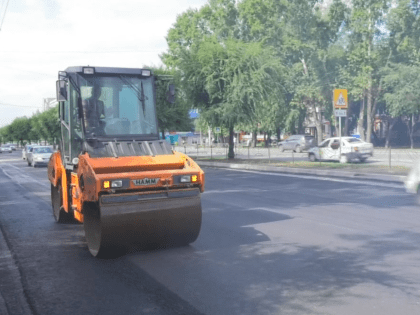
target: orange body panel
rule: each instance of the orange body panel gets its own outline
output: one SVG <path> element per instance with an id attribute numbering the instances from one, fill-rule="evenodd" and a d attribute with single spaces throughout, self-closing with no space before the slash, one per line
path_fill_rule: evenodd
<path id="1" fill-rule="evenodd" d="M 62 163 L 61 155 L 60 151 L 52 153 L 48 166 L 48 176 L 51 183 L 56 187 L 61 179 L 62 195 L 63 207 L 66 212 L 69 212 L 68 204 L 68 187 L 67 176 L 66 171 Z"/>
<path id="2" fill-rule="evenodd" d="M 60 151 L 56 151 L 51 155 L 50 160 L 48 166 L 48 177 L 53 186 L 57 186 L 58 182 L 58 180 L 60 180 L 62 172 L 64 168 L 62 164 Z"/>
<path id="3" fill-rule="evenodd" d="M 61 178 L 63 206 L 66 212 L 69 212 L 68 205 L 71 204 L 75 217 L 78 221 L 83 222 L 83 204 L 86 202 L 98 202 L 101 192 L 112 192 L 112 189 L 106 189 L 102 187 L 105 180 L 129 180 L 129 187 L 123 188 L 127 192 L 134 190 L 148 190 L 156 188 L 170 187 L 174 185 L 173 180 L 173 175 L 198 175 L 198 182 L 193 184 L 199 187 L 201 192 L 204 192 L 204 173 L 196 163 L 190 158 L 184 154 L 175 151 L 173 155 L 149 156 L 91 158 L 88 154 L 80 155 L 77 169 L 77 173 L 72 172 L 69 180 L 67 174 L 62 162 L 60 152 L 55 152 L 51 157 L 48 168 L 48 175 L 51 182 L 55 187 Z M 159 180 L 156 185 L 138 186 L 134 185 L 133 180 L 142 179 L 146 178 L 158 178 Z M 191 184 L 182 184 L 175 186 L 179 188 L 191 186 Z M 70 184 L 70 190 L 66 189 Z M 70 196 L 67 195 L 69 190 Z"/>
<path id="4" fill-rule="evenodd" d="M 178 155 L 164 155 L 152 157 L 150 156 L 138 156 L 120 157 L 116 158 L 112 157 L 100 158 L 91 158 L 86 155 L 85 156 L 88 160 L 88 162 L 94 170 L 96 174 L 121 173 L 122 172 L 149 171 L 165 169 L 182 169 L 184 166 L 184 162 L 181 156 L 177 154 Z"/>
<path id="5" fill-rule="evenodd" d="M 130 179 L 129 185 L 129 189 L 137 189 L 165 187 L 173 185 L 172 178 L 175 175 L 198 175 L 200 179 L 198 183 L 202 192 L 204 191 L 204 173 L 192 159 L 181 153 L 175 152 L 175 155 L 165 156 L 145 157 L 97 158 L 91 158 L 86 154 L 79 156 L 79 165 L 78 174 L 79 178 L 83 175 L 84 186 L 82 199 L 82 203 L 86 201 L 98 201 L 100 191 L 107 191 L 103 187 L 104 180 Z M 159 182 L 155 185 L 148 185 L 147 187 L 135 186 L 132 182 L 133 179 L 143 179 L 145 178 L 160 178 Z M 177 168 L 173 169 L 174 164 Z"/>
<path id="6" fill-rule="evenodd" d="M 83 222 L 82 205 L 81 201 L 82 193 L 79 185 L 79 181 L 77 173 L 72 172 L 71 175 L 71 196 L 72 200 L 71 204 L 74 211 L 74 216 L 78 221 Z"/>

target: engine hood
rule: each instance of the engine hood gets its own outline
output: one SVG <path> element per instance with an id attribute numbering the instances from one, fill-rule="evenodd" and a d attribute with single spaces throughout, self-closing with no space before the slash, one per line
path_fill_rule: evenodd
<path id="1" fill-rule="evenodd" d="M 169 155 L 149 156 L 142 156 L 120 157 L 116 158 L 112 157 L 100 158 L 94 158 L 86 157 L 86 160 L 96 174 L 131 172 L 148 171 L 167 170 L 184 169 L 185 160 L 177 153 Z"/>

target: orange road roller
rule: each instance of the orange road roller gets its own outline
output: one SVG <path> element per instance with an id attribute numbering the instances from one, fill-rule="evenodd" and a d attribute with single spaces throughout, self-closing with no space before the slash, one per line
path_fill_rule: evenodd
<path id="1" fill-rule="evenodd" d="M 48 176 L 51 183 L 51 198 L 54 218 L 59 223 L 75 220 L 83 223 L 88 247 L 91 254 L 96 257 L 108 257 L 120 254 L 132 245 L 144 248 L 158 248 L 187 245 L 195 241 L 199 235 L 202 219 L 201 194 L 204 190 L 204 171 L 187 155 L 173 151 L 169 143 L 159 137 L 156 108 L 156 78 L 149 69 L 94 67 L 68 67 L 59 73 L 57 84 L 57 99 L 59 103 L 59 117 L 61 128 L 61 139 L 59 149 L 52 155 L 48 165 Z M 168 92 L 170 99 L 175 93 L 172 85 Z"/>

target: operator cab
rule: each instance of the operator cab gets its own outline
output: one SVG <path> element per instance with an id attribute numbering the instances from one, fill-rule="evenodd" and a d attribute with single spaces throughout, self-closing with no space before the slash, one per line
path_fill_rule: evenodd
<path id="1" fill-rule="evenodd" d="M 98 157 L 169 154 L 173 153 L 170 147 L 165 141 L 159 139 L 156 109 L 155 90 L 155 79 L 150 70 L 142 69 L 92 67 L 71 67 L 60 73 L 57 83 L 57 99 L 60 103 L 60 116 L 62 136 L 62 154 L 66 168 L 71 169 L 77 164 L 79 154 L 87 152 L 91 157 Z"/>

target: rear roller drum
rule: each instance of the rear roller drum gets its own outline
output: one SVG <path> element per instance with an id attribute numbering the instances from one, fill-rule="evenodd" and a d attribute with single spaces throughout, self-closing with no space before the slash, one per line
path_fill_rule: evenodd
<path id="1" fill-rule="evenodd" d="M 62 206 L 62 192 L 61 185 L 57 185 L 57 187 L 56 187 L 51 184 L 51 196 L 53 215 L 57 223 L 63 223 L 70 222 L 71 220 L 71 216 L 67 213 L 65 211 Z"/>

